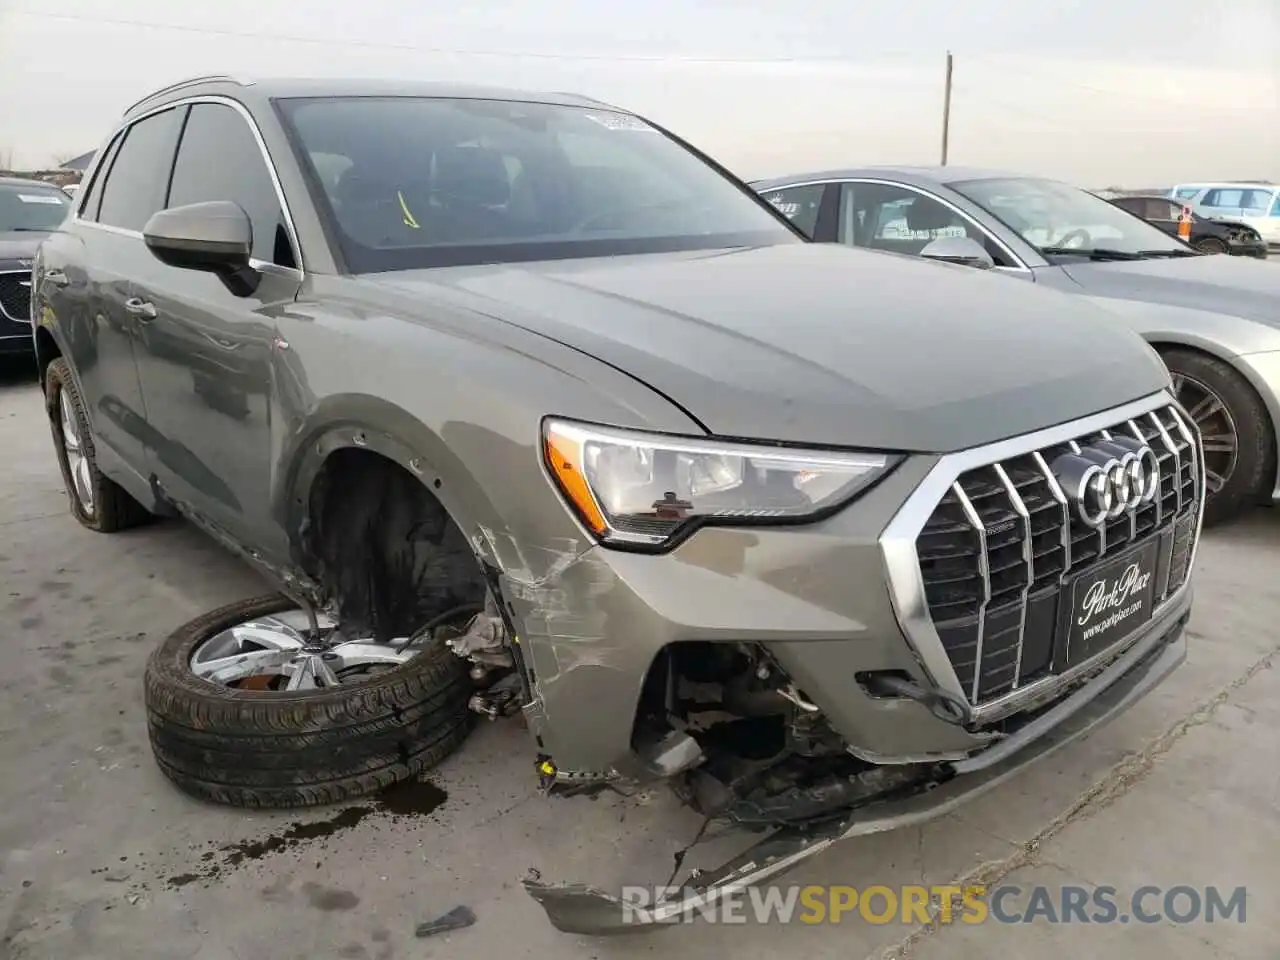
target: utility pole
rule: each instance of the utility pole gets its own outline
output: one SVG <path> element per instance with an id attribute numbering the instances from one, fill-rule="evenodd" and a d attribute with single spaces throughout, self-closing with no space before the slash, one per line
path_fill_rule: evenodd
<path id="1" fill-rule="evenodd" d="M 953 57 L 949 50 L 946 55 L 945 82 L 941 150 L 941 165 L 946 166 L 948 159 L 949 133 L 952 91 Z"/>

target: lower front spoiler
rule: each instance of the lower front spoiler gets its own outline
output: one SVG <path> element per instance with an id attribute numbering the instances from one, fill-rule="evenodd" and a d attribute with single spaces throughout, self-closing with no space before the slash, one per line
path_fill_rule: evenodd
<path id="1" fill-rule="evenodd" d="M 568 933 L 596 935 L 643 931 L 691 919 L 719 900 L 778 876 L 843 839 L 917 825 L 945 814 L 1018 774 L 1022 769 L 1101 726 L 1150 692 L 1185 660 L 1187 650 L 1183 630 L 1189 614 L 1184 613 L 1161 634 L 1155 634 L 1120 656 L 1102 675 L 1061 702 L 1023 731 L 959 765 L 958 776 L 930 790 L 899 800 L 870 804 L 845 818 L 815 827 L 780 829 L 718 869 L 698 875 L 683 887 L 683 896 L 641 906 L 630 904 L 596 887 L 578 883 L 547 883 L 535 877 L 522 881 L 529 894 L 543 906 L 553 927 Z M 994 762 L 985 762 L 988 753 L 998 754 Z"/>

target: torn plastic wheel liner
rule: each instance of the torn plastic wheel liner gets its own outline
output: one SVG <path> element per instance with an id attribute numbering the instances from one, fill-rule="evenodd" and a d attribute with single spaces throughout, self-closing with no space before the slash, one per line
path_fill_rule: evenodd
<path id="1" fill-rule="evenodd" d="M 588 884 L 546 882 L 537 874 L 523 880 L 526 891 L 543 906 L 553 927 L 568 933 L 596 935 L 638 932 L 698 919 L 717 902 L 780 875 L 840 840 L 917 825 L 944 815 L 1015 776 L 1032 763 L 1051 754 L 1110 720 L 1166 678 L 1186 657 L 1186 642 L 1181 636 L 1185 615 L 1161 641 L 1141 645 L 1122 656 L 1117 664 L 1119 679 L 1103 689 L 1085 686 L 994 747 L 955 765 L 956 776 L 937 786 L 890 800 L 876 801 L 820 826 L 781 828 L 714 871 L 693 874 L 674 896 L 656 902 L 634 904 Z"/>

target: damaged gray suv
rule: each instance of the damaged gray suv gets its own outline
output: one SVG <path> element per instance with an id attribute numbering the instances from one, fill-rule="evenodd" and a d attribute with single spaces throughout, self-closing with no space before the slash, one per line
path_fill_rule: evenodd
<path id="1" fill-rule="evenodd" d="M 164 89 L 132 107 L 103 146 L 69 217 L 41 246 L 33 269 L 35 338 L 53 438 L 75 517 L 107 533 L 162 515 L 184 515 L 269 575 L 282 592 L 215 611 L 174 631 L 148 662 L 145 701 L 158 766 L 186 791 L 224 803 L 272 807 L 339 801 L 421 774 L 460 744 L 477 716 L 522 716 L 531 737 L 532 772 L 552 794 L 666 780 L 700 814 L 764 831 L 760 844 L 648 913 L 656 921 L 777 873 L 836 840 L 935 817 L 1074 739 L 1143 696 L 1183 660 L 1204 486 L 1199 438 L 1154 350 L 1079 299 L 957 267 L 810 243 L 740 181 L 675 136 L 633 114 L 581 97 L 400 83 L 202 79 Z M 598 933 L 623 927 L 618 900 L 592 887 L 530 876 L 525 885 L 561 929 Z"/>

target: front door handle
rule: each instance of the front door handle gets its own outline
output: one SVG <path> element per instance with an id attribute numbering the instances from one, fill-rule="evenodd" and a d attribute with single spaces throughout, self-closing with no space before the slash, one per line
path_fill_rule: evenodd
<path id="1" fill-rule="evenodd" d="M 44 280 L 53 285 L 59 287 L 64 287 L 68 285 L 70 281 L 66 274 L 62 270 L 52 269 L 44 273 Z"/>
<path id="2" fill-rule="evenodd" d="M 157 317 L 157 312 L 153 303 L 135 297 L 126 300 L 124 305 L 127 311 L 145 321 L 153 320 Z"/>

